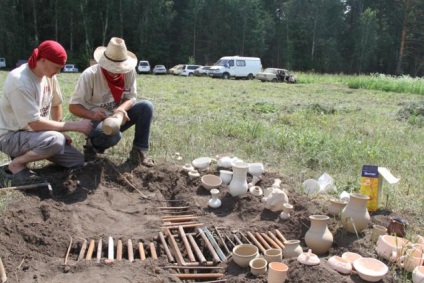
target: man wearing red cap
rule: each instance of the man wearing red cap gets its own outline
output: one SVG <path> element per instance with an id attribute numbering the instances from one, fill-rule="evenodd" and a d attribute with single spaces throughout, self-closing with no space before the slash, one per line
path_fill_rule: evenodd
<path id="1" fill-rule="evenodd" d="M 66 62 L 67 58 L 66 50 L 57 42 L 48 40 L 41 43 L 33 52 L 27 63 L 10 72 L 5 80 L 2 97 L 0 99 L 0 150 L 10 156 L 12 160 L 2 173 L 6 178 L 16 181 L 26 181 L 32 179 L 39 179 L 38 175 L 27 167 L 27 163 L 46 159 L 58 165 L 68 168 L 81 166 L 84 162 L 84 155 L 70 145 L 71 137 L 61 132 L 72 131 L 86 134 L 91 131 L 92 126 L 91 122 L 86 120 L 75 122 L 62 122 L 62 96 L 56 76 Z"/>

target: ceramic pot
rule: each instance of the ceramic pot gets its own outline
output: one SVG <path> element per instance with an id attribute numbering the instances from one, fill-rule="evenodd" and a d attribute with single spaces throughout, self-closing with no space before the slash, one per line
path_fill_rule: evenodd
<path id="1" fill-rule="evenodd" d="M 212 198 L 208 201 L 208 205 L 213 208 L 217 208 L 221 206 L 222 202 L 221 201 L 218 197 L 219 193 L 219 190 L 217 189 L 211 189 L 210 191 Z"/>
<path id="2" fill-rule="evenodd" d="M 246 163 L 242 162 L 234 162 L 232 167 L 233 169 L 233 177 L 229 185 L 229 191 L 232 196 L 241 196 L 247 193 L 248 187 L 247 178 L 247 174 L 249 167 L 250 166 Z"/>
<path id="3" fill-rule="evenodd" d="M 424 252 L 422 246 L 418 245 L 413 245 L 412 248 L 407 250 L 405 254 L 398 259 L 398 266 L 402 268 L 403 268 L 409 272 L 411 272 L 417 267 L 423 265 L 424 261 Z"/>
<path id="4" fill-rule="evenodd" d="M 286 240 L 288 241 L 284 241 L 284 244 L 285 248 L 283 252 L 284 259 L 298 257 L 303 251 L 302 247 L 300 245 L 300 240 Z"/>
<path id="5" fill-rule="evenodd" d="M 388 271 L 389 269 L 387 265 L 380 261 L 374 258 L 360 258 L 353 262 L 353 265 L 359 276 L 362 279 L 369 282 L 377 282 L 381 280 Z"/>
<path id="6" fill-rule="evenodd" d="M 373 228 L 371 236 L 371 241 L 374 243 L 376 243 L 379 237 L 379 236 L 388 234 L 387 233 L 387 228 L 383 226 L 379 225 L 373 225 Z"/>
<path id="7" fill-rule="evenodd" d="M 220 177 L 222 180 L 222 184 L 227 185 L 230 183 L 233 175 L 233 172 L 228 170 L 222 170 L 218 171 L 220 172 Z"/>
<path id="8" fill-rule="evenodd" d="M 261 196 L 263 195 L 263 191 L 261 187 L 257 186 L 253 186 L 249 188 L 249 191 L 252 195 L 257 196 Z"/>
<path id="9" fill-rule="evenodd" d="M 287 203 L 286 202 L 283 206 L 283 211 L 280 215 L 280 218 L 284 220 L 288 219 L 290 218 L 290 214 L 294 207 L 292 207 L 294 206 Z"/>
<path id="10" fill-rule="evenodd" d="M 195 169 L 190 163 L 186 163 L 188 164 L 185 164 L 182 168 L 184 171 L 188 173 L 189 172 L 195 170 Z"/>
<path id="11" fill-rule="evenodd" d="M 266 273 L 267 269 L 267 265 L 268 263 L 266 259 L 262 258 L 257 258 L 253 259 L 249 262 L 250 270 L 253 275 L 258 276 Z"/>
<path id="12" fill-rule="evenodd" d="M 288 267 L 287 265 L 281 262 L 273 262 L 269 264 L 269 269 L 267 278 L 267 282 L 270 283 L 284 283 L 287 277 Z"/>
<path id="13" fill-rule="evenodd" d="M 331 199 L 330 200 L 330 204 L 328 208 L 328 214 L 332 215 L 333 216 L 339 216 L 341 212 L 347 204 L 347 201 L 340 200 L 333 198 Z"/>
<path id="14" fill-rule="evenodd" d="M 308 252 L 303 252 L 297 257 L 297 261 L 305 265 L 318 265 L 320 264 L 320 260 L 318 256 L 316 254 L 312 253 L 312 250 L 310 249 L 309 248 Z"/>
<path id="15" fill-rule="evenodd" d="M 280 249 L 273 248 L 265 250 L 264 254 L 264 258 L 266 259 L 268 263 L 275 262 L 281 262 L 282 260 L 282 250 Z"/>
<path id="16" fill-rule="evenodd" d="M 241 244 L 236 246 L 235 246 L 232 251 L 232 258 L 234 262 L 238 265 L 242 267 L 246 267 L 249 266 L 249 262 L 253 259 L 259 256 L 259 252 L 258 248 L 254 245 L 248 244 Z"/>
<path id="17" fill-rule="evenodd" d="M 418 266 L 413 270 L 412 277 L 412 282 L 415 283 L 423 283 L 424 281 L 424 266 Z"/>
<path id="18" fill-rule="evenodd" d="M 261 163 L 251 163 L 249 164 L 249 168 L 248 172 L 253 176 L 257 176 L 256 177 L 260 178 L 262 174 L 264 171 L 264 165 Z"/>
<path id="19" fill-rule="evenodd" d="M 281 184 L 282 180 L 277 178 L 278 179 L 274 179 L 274 181 L 271 187 L 278 188 L 282 187 L 281 186 Z"/>
<path id="20" fill-rule="evenodd" d="M 352 271 L 352 265 L 349 261 L 338 256 L 333 256 L 328 259 L 328 263 L 332 268 L 340 273 L 345 274 L 350 274 Z"/>
<path id="21" fill-rule="evenodd" d="M 188 174 L 191 179 L 194 179 L 200 177 L 200 173 L 196 170 L 191 170 L 193 171 L 189 171 Z"/>
<path id="22" fill-rule="evenodd" d="M 103 130 L 104 134 L 109 135 L 116 135 L 119 131 L 121 126 L 124 122 L 124 114 L 121 112 L 119 112 L 107 118 L 103 121 Z"/>
<path id="23" fill-rule="evenodd" d="M 376 247 L 376 251 L 379 256 L 387 260 L 392 261 L 396 260 L 396 259 L 402 255 L 402 254 L 407 248 L 408 241 L 406 239 L 398 237 L 387 235 L 380 235 L 377 241 Z"/>
<path id="24" fill-rule="evenodd" d="M 310 215 L 311 224 L 310 229 L 306 232 L 305 237 L 305 241 L 307 246 L 316 254 L 323 254 L 327 253 L 333 242 L 333 236 L 329 229 L 327 225 L 328 223 L 329 217 L 324 215 Z"/>
<path id="25" fill-rule="evenodd" d="M 341 219 L 344 229 L 351 233 L 361 232 L 366 229 L 370 220 L 370 216 L 367 207 L 367 202 L 370 197 L 368 196 L 356 193 L 351 193 L 350 196 L 349 201 L 341 213 Z"/>
<path id="26" fill-rule="evenodd" d="M 393 218 L 387 228 L 387 233 L 390 235 L 394 235 L 398 237 L 404 237 L 406 233 L 405 232 L 405 221 L 401 220 L 403 219 Z"/>

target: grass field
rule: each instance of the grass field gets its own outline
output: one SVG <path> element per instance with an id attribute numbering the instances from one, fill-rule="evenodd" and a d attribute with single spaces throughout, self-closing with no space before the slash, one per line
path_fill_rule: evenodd
<path id="1" fill-rule="evenodd" d="M 362 165 L 368 164 L 386 167 L 397 177 L 401 178 L 398 184 L 390 186 L 385 182 L 384 189 L 388 200 L 384 205 L 395 211 L 407 210 L 416 213 L 423 224 L 424 200 L 422 187 L 424 182 L 424 153 L 422 144 L 424 140 L 424 123 L 423 80 L 413 80 L 414 87 L 410 88 L 411 80 L 403 78 L 398 79 L 376 76 L 362 77 L 298 74 L 299 84 L 263 83 L 256 80 L 221 80 L 206 78 L 144 75 L 138 77 L 139 96 L 151 100 L 156 107 L 151 135 L 151 154 L 158 163 L 175 163 L 171 156 L 178 151 L 183 158 L 182 164 L 200 156 L 214 156 L 221 153 L 231 153 L 248 162 L 263 162 L 268 171 L 275 171 L 293 179 L 298 185 L 295 189 L 301 190 L 301 176 L 317 179 L 325 171 L 335 179 L 338 190 L 337 196 L 342 190 L 358 190 Z M 65 99 L 64 110 L 66 120 L 74 119 L 66 108 L 79 74 L 60 74 L 59 78 Z M 126 158 L 131 147 L 132 134 L 126 134 L 124 140 L 117 146 L 107 151 L 116 158 Z M 82 150 L 83 137 L 79 134 L 72 134 L 76 146 Z M 2 88 L 7 72 L 0 72 L 0 87 Z M 395 92 L 382 88 L 388 83 L 389 79 Z M 7 156 L 1 155 L 0 160 L 5 161 Z M 354 84 L 360 78 L 361 84 Z"/>

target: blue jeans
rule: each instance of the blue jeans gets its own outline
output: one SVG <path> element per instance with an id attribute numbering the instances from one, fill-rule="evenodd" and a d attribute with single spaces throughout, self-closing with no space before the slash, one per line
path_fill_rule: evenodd
<path id="1" fill-rule="evenodd" d="M 120 127 L 120 131 L 115 135 L 106 135 L 103 131 L 103 122 L 93 121 L 93 130 L 88 135 L 89 140 L 90 138 L 92 144 L 97 150 L 102 151 L 115 145 L 122 139 L 122 133 L 134 125 L 135 125 L 135 131 L 133 143 L 133 147 L 140 150 L 147 151 L 149 147 L 150 128 L 153 116 L 153 104 L 147 100 L 143 100 L 135 103 L 132 108 L 127 111 L 130 120 Z"/>

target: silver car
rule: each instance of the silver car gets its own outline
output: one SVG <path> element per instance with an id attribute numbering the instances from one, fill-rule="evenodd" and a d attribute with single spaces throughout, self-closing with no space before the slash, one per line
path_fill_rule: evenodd
<path id="1" fill-rule="evenodd" d="M 295 83 L 296 79 L 289 71 L 285 69 L 273 68 L 267 68 L 262 72 L 257 73 L 256 78 L 257 79 L 263 82 L 282 82 Z"/>
<path id="2" fill-rule="evenodd" d="M 152 72 L 153 72 L 154 75 L 166 74 L 167 72 L 167 70 L 165 66 L 163 65 L 155 65 Z"/>

